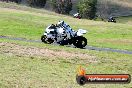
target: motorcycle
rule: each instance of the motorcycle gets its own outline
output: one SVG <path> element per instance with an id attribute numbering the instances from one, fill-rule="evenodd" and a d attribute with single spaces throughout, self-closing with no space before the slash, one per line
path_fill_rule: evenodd
<path id="1" fill-rule="evenodd" d="M 63 26 L 65 25 L 60 26 L 52 24 L 53 25 L 48 26 L 45 31 L 43 35 L 41 37 L 41 41 L 47 44 L 58 43 L 56 44 L 65 45 L 72 45 L 72 43 L 75 47 L 80 48 L 84 48 L 87 44 L 87 39 L 84 37 L 82 36 L 87 33 L 87 31 L 82 29 L 80 29 L 77 31 L 75 31 L 71 30 L 70 26 L 69 25 Z"/>
<path id="2" fill-rule="evenodd" d="M 112 22 L 116 23 L 116 20 L 112 17 L 111 16 L 108 20 L 108 22 Z"/>

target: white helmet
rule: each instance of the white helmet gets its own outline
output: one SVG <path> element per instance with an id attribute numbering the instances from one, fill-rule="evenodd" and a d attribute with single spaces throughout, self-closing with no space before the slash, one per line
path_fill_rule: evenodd
<path id="1" fill-rule="evenodd" d="M 62 26 L 64 23 L 64 21 L 60 21 L 56 24 L 58 24 L 58 26 Z"/>

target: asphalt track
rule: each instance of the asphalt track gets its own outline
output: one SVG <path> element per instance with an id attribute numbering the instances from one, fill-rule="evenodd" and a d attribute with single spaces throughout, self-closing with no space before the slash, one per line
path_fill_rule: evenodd
<path id="1" fill-rule="evenodd" d="M 115 52 L 127 54 L 132 54 L 132 51 L 122 50 L 115 49 L 107 48 L 102 48 L 91 46 L 87 46 L 83 49 L 93 50 L 100 51 L 113 52 Z M 4 39 L 15 40 L 29 42 L 33 42 L 42 43 L 41 40 L 28 40 L 24 38 L 16 38 L 5 36 L 0 36 L 1 39 Z M 70 47 L 75 47 L 71 45 L 72 46 L 67 46 Z"/>

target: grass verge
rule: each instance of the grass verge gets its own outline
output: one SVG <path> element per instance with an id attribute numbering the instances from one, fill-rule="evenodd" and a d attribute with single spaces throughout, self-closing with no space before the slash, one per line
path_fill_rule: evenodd
<path id="1" fill-rule="evenodd" d="M 76 82 L 75 77 L 77 72 L 77 68 L 81 65 L 82 67 L 86 69 L 87 73 L 92 74 L 132 74 L 131 65 L 132 61 L 131 59 L 131 55 L 117 53 L 109 52 L 103 52 L 84 50 L 71 48 L 60 46 L 62 47 L 58 46 L 47 45 L 39 43 L 31 43 L 19 41 L 14 41 L 5 39 L 1 39 L 0 42 L 1 45 L 0 50 L 0 69 L 1 67 L 0 73 L 1 77 L 0 78 L 0 85 L 2 88 L 23 87 L 27 87 L 36 88 L 40 87 L 41 88 L 46 87 L 51 88 L 55 87 L 64 88 L 68 87 L 76 88 L 80 88 L 80 87 Z M 117 86 L 121 88 L 127 88 L 132 87 L 132 85 L 130 84 L 92 84 L 88 85 L 83 86 L 85 87 L 104 88 L 108 87 L 117 88 Z M 52 57 L 46 56 L 45 55 L 47 49 L 53 51 L 53 53 L 60 52 L 61 55 L 63 51 L 67 54 L 71 53 L 74 56 L 70 57 L 72 56 L 65 57 L 67 56 L 53 55 Z M 26 54 L 27 51 L 31 50 L 35 50 L 30 53 L 30 52 Z M 83 54 L 83 56 L 79 57 L 80 54 Z M 37 54 L 32 54 L 36 52 L 39 54 Z M 23 51 L 23 49 L 26 49 L 26 51 Z M 43 55 L 39 55 L 42 53 L 43 51 Z M 24 53 L 20 53 L 22 52 L 26 52 Z M 9 44 L 9 46 L 6 45 Z"/>

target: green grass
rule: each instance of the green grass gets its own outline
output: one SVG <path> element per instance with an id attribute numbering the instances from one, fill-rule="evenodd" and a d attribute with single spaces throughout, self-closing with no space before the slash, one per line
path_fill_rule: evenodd
<path id="1" fill-rule="evenodd" d="M 118 18 L 117 17 L 117 21 L 120 23 L 128 24 L 132 24 L 132 16 L 123 16 Z"/>
<path id="2" fill-rule="evenodd" d="M 109 52 L 104 52 L 92 51 L 69 48 L 63 47 L 59 48 L 59 46 L 54 47 L 52 44 L 51 46 L 39 43 L 31 43 L 19 41 L 14 41 L 6 39 L 1 39 L 0 42 L 3 42 L 17 44 L 24 47 L 37 47 L 42 49 L 42 47 L 47 49 L 47 48 L 54 51 L 59 51 L 63 50 L 67 52 L 73 53 L 79 53 L 79 52 L 95 57 L 91 63 L 92 59 L 88 57 L 87 59 L 83 59 L 76 57 L 72 58 L 60 57 L 44 57 L 35 55 L 31 56 L 19 55 L 19 53 L 7 53 L 1 52 L 0 55 L 0 76 L 1 74 L 0 81 L 0 86 L 3 88 L 12 88 L 17 87 L 26 88 L 24 87 L 37 88 L 45 87 L 52 88 L 58 88 L 56 87 L 63 88 L 69 87 L 76 88 L 80 88 L 80 87 L 76 82 L 75 77 L 77 73 L 77 69 L 81 64 L 88 74 L 93 74 L 91 73 L 98 74 L 132 74 L 131 65 L 132 61 L 131 59 L 131 55 L 117 53 Z M 117 86 L 121 88 L 128 88 L 132 87 L 132 85 L 130 84 L 90 84 L 82 86 L 84 87 L 88 87 L 93 88 L 91 87 L 98 88 L 117 88 Z M 3 50 L 10 47 L 1 47 L 1 51 L 3 48 Z"/>

